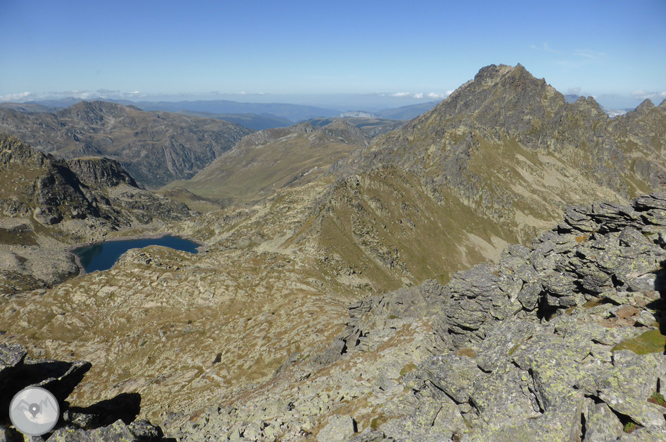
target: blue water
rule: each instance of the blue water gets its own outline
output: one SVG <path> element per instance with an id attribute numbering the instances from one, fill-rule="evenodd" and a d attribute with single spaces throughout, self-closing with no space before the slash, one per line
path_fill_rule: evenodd
<path id="1" fill-rule="evenodd" d="M 87 246 L 75 249 L 71 252 L 78 256 L 84 269 L 89 273 L 97 270 L 101 271 L 109 269 L 113 266 L 120 256 L 128 250 L 135 248 L 142 248 L 153 245 L 157 245 L 171 248 L 196 254 L 199 244 L 181 238 L 169 236 L 156 239 L 143 239 L 119 241 L 109 241 L 104 243 Z"/>

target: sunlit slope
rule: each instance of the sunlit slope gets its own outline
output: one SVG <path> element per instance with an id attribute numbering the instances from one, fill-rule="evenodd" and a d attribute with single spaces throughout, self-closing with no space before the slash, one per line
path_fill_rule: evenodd
<path id="1" fill-rule="evenodd" d="M 628 144 L 621 134 L 621 128 L 627 125 L 638 130 L 645 118 L 637 111 L 611 120 L 592 98 L 581 98 L 575 103 L 566 103 L 563 96 L 543 80 L 536 79 L 519 64 L 515 69 L 509 66 L 490 66 L 482 69 L 473 80 L 462 86 L 431 111 L 411 121 L 401 130 L 379 137 L 367 148 L 356 153 L 347 165 L 350 171 L 363 171 L 381 164 L 393 164 L 424 174 L 425 182 L 435 190 L 445 185 L 455 188 L 461 195 L 471 199 L 488 198 L 488 193 L 475 191 L 472 179 L 467 177 L 469 159 L 484 141 L 497 146 L 515 142 L 525 149 L 554 156 L 568 167 L 578 170 L 591 180 L 626 195 L 646 190 L 626 181 L 632 174 L 628 159 L 632 150 L 660 152 L 659 139 L 663 139 L 664 107 L 654 108 L 649 117 L 663 123 L 651 123 L 656 129 L 653 137 L 641 139 L 633 146 Z M 663 169 L 663 157 L 657 167 Z"/>
<path id="2" fill-rule="evenodd" d="M 496 260 L 506 242 L 527 244 L 539 232 L 553 226 L 564 214 L 565 206 L 589 204 L 594 201 L 625 202 L 628 197 L 662 187 L 666 162 L 661 152 L 666 116 L 663 107 L 634 112 L 611 121 L 591 97 L 567 105 L 565 98 L 543 80 L 537 80 L 520 65 L 514 68 L 507 66 L 492 66 L 482 69 L 474 80 L 464 85 L 434 109 L 409 123 L 401 130 L 379 137 L 367 147 L 355 151 L 347 161 L 336 164 L 335 172 L 344 177 L 327 193 L 293 242 L 312 240 L 319 244 L 328 260 L 339 260 L 350 281 L 387 289 L 433 277 L 444 279 L 454 271 L 488 259 Z M 629 134 L 641 133 L 649 136 L 621 135 L 620 128 Z M 649 158 L 649 166 L 636 159 Z"/>
<path id="3" fill-rule="evenodd" d="M 256 200 L 269 196 L 276 190 L 286 186 L 297 186 L 319 178 L 335 161 L 347 157 L 353 150 L 367 145 L 369 138 L 363 131 L 343 121 L 338 121 L 322 128 L 316 128 L 308 123 L 302 123 L 288 128 L 270 129 L 253 134 L 244 138 L 230 151 L 224 154 L 190 180 L 175 182 L 169 188 L 180 187 L 203 197 L 232 202 L 244 202 Z"/>

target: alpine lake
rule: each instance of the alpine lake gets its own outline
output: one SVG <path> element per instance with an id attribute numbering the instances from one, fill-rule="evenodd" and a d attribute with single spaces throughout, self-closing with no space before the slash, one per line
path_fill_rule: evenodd
<path id="1" fill-rule="evenodd" d="M 77 256 L 80 260 L 81 265 L 87 273 L 95 271 L 102 271 L 110 269 L 120 257 L 124 253 L 129 250 L 156 245 L 196 254 L 200 245 L 192 241 L 172 236 L 164 236 L 160 238 L 151 238 L 124 240 L 114 240 L 85 246 L 74 249 L 71 252 Z"/>

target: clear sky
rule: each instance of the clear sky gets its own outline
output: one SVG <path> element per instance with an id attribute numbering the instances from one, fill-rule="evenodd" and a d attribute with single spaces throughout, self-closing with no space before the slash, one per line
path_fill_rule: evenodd
<path id="1" fill-rule="evenodd" d="M 308 96 L 337 94 L 362 94 L 403 96 L 406 102 L 438 100 L 470 79 L 481 67 L 491 64 L 522 64 L 536 77 L 543 78 L 563 93 L 594 95 L 608 107 L 634 106 L 647 96 L 658 104 L 666 97 L 666 0 L 624 1 L 417 1 L 278 1 L 62 0 L 56 1 L 0 0 L 0 101 L 27 101 L 42 97 L 87 96 L 181 99 L 232 97 L 237 101 L 306 101 Z"/>

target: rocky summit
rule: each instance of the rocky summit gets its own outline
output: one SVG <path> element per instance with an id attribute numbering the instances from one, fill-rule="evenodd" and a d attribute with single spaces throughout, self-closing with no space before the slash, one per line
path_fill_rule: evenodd
<path id="1" fill-rule="evenodd" d="M 116 161 L 77 154 L 64 161 L 35 150 L 13 137 L 0 138 L 1 204 L 0 256 L 7 282 L 0 291 L 0 362 L 17 374 L 27 362 L 46 360 L 63 368 L 86 366 L 82 379 L 69 383 L 62 409 L 73 411 L 49 437 L 55 440 L 138 440 L 221 441 L 597 441 L 666 440 L 664 386 L 666 367 L 663 300 L 666 253 L 666 196 L 664 192 L 666 107 L 646 104 L 611 120 L 590 97 L 569 104 L 561 94 L 520 66 L 488 66 L 431 110 L 394 131 L 373 138 L 344 119 L 320 128 L 307 123 L 248 134 L 193 178 L 157 193 L 141 188 L 142 180 Z M 79 275 L 67 247 L 113 237 L 164 234 L 188 237 L 206 245 L 197 255 L 156 246 L 127 252 L 107 271 Z M 195 201 L 207 211 L 198 213 L 164 195 Z M 120 404 L 133 413 L 121 417 L 102 405 Z M 8 439 L 15 436 L 6 419 L 0 423 Z"/>

